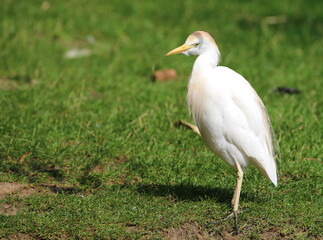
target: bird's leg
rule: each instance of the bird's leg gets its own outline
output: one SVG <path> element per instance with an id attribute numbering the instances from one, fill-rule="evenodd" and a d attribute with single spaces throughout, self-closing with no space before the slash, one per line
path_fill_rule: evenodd
<path id="1" fill-rule="evenodd" d="M 243 172 L 240 165 L 236 161 L 237 173 L 237 182 L 235 191 L 233 197 L 232 201 L 234 206 L 234 211 L 238 211 L 239 200 L 241 189 L 243 177 Z"/>
<path id="2" fill-rule="evenodd" d="M 197 126 L 188 122 L 184 120 L 179 120 L 181 121 L 176 122 L 176 124 L 181 125 L 183 125 L 191 129 L 196 133 L 199 135 L 201 135 L 201 134 Z"/>
<path id="3" fill-rule="evenodd" d="M 235 218 L 235 226 L 237 234 L 238 234 L 238 215 L 237 217 L 238 212 L 239 200 L 240 196 L 241 188 L 243 177 L 243 172 L 239 163 L 235 162 L 237 169 L 237 182 L 235 191 L 233 197 L 232 202 L 234 206 L 233 209 L 233 214 Z"/>
<path id="4" fill-rule="evenodd" d="M 232 201 L 232 205 L 234 206 L 236 196 L 237 188 L 236 186 L 233 196 Z"/>
<path id="5" fill-rule="evenodd" d="M 237 172 L 237 182 L 233 197 L 232 202 L 233 206 L 234 204 L 233 211 L 229 216 L 228 216 L 219 222 L 214 222 L 210 224 L 217 224 L 227 220 L 234 217 L 235 219 L 235 224 L 236 234 L 238 234 L 238 210 L 239 200 L 241 189 L 242 182 L 243 178 L 243 172 L 241 167 L 238 163 L 234 163 L 236 164 Z"/>

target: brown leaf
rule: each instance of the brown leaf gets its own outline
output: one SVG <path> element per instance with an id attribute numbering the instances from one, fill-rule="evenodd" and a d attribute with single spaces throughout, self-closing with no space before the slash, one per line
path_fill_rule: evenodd
<path id="1" fill-rule="evenodd" d="M 24 162 L 25 158 L 29 156 L 32 152 L 30 151 L 31 152 L 26 152 L 20 159 L 19 163 L 22 164 Z"/>
<path id="2" fill-rule="evenodd" d="M 176 79 L 177 75 L 176 71 L 173 69 L 166 69 L 162 70 L 158 70 L 154 72 L 153 76 L 153 80 L 157 81 L 158 82 L 163 82 L 167 80 L 172 80 Z"/>

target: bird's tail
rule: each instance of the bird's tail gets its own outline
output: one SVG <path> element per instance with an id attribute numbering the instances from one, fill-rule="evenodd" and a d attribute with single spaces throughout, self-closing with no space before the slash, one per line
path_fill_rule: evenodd
<path id="1" fill-rule="evenodd" d="M 262 174 L 276 186 L 277 186 L 277 169 L 275 159 L 272 158 L 272 159 L 265 161 L 265 165 L 263 170 L 262 171 L 259 169 Z"/>
<path id="2" fill-rule="evenodd" d="M 277 186 L 277 171 L 276 160 L 280 160 L 281 158 L 279 145 L 270 121 L 269 116 L 267 110 L 258 95 L 257 94 L 259 104 L 261 107 L 263 118 L 264 133 L 263 144 L 263 153 L 264 153 L 263 157 L 262 157 L 264 161 L 260 164 L 261 166 L 256 165 L 256 166 L 261 173 L 276 186 Z"/>

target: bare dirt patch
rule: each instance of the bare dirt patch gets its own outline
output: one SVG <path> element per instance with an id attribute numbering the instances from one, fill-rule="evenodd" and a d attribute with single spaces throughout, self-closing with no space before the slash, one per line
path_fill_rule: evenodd
<path id="1" fill-rule="evenodd" d="M 265 231 L 260 234 L 262 240 L 263 239 L 280 239 L 284 240 L 289 238 L 285 238 L 284 235 L 279 232 L 276 227 L 273 227 L 271 228 L 266 231 Z"/>
<path id="2" fill-rule="evenodd" d="M 23 205 L 21 204 L 13 204 L 15 205 L 11 204 L 5 203 L 4 204 L 0 204 L 0 214 L 6 216 L 12 215 L 16 215 L 19 209 L 23 208 Z"/>
<path id="3" fill-rule="evenodd" d="M 199 240 L 214 240 L 212 239 L 221 240 L 235 240 L 249 238 L 248 234 L 241 229 L 238 235 L 236 235 L 234 230 L 229 227 L 224 227 L 219 230 L 206 229 L 202 227 L 197 223 L 188 222 L 178 227 L 171 227 L 173 228 L 163 230 L 163 239 L 176 240 L 196 239 Z M 260 233 L 260 239 L 268 240 L 271 239 L 288 239 L 279 233 L 279 231 L 274 227 Z"/>
<path id="4" fill-rule="evenodd" d="M 198 239 L 198 240 L 209 239 L 216 239 L 215 237 L 211 235 L 208 231 L 204 230 L 196 223 L 184 223 L 182 226 L 178 227 L 173 227 L 169 229 L 164 232 L 164 239 L 175 240 Z"/>
<path id="5" fill-rule="evenodd" d="M 128 225 L 127 224 L 126 231 L 129 233 L 133 233 L 142 235 L 140 237 L 140 239 L 150 239 L 152 232 L 148 231 L 148 232 L 144 230 L 144 228 L 134 225 L 130 225 L 132 224 Z"/>
<path id="6" fill-rule="evenodd" d="M 12 195 L 16 195 L 19 197 L 26 197 L 31 195 L 35 193 L 36 191 L 36 189 L 32 186 L 27 184 L 17 183 L 0 183 L 0 199 L 4 198 L 7 196 Z"/>
<path id="7" fill-rule="evenodd" d="M 29 185 L 20 183 L 0 183 L 0 199 L 2 199 L 8 196 L 18 196 L 19 198 L 24 197 L 30 196 L 36 192 L 35 188 Z M 19 209 L 23 208 L 23 205 L 17 203 L 13 204 L 3 203 L 4 204 L 0 204 L 0 214 L 7 216 L 10 215 L 16 215 Z M 25 239 L 23 238 L 16 238 L 18 239 Z M 11 238 L 14 239 L 16 239 L 15 238 Z"/>

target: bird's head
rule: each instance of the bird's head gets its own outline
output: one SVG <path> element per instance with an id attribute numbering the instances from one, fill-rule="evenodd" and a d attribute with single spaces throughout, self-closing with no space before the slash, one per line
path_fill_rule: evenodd
<path id="1" fill-rule="evenodd" d="M 209 33 L 202 31 L 197 31 L 188 36 L 188 37 L 184 44 L 179 47 L 174 49 L 166 54 L 166 56 L 173 55 L 173 54 L 182 53 L 188 56 L 189 55 L 200 55 L 206 52 L 214 50 L 216 51 L 217 55 L 220 55 L 219 50 L 214 40 L 210 35 Z"/>

